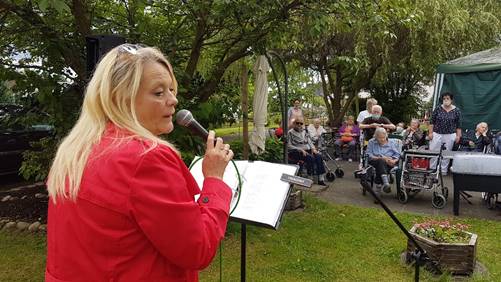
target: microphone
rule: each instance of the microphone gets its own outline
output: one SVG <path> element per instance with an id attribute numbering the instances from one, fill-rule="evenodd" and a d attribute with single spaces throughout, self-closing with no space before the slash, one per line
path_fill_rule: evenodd
<path id="1" fill-rule="evenodd" d="M 194 118 L 191 112 L 185 109 L 181 109 L 183 110 L 178 111 L 176 115 L 176 123 L 181 126 L 186 127 L 193 133 L 198 136 L 205 140 L 207 140 L 208 136 L 208 131 L 197 122 Z"/>

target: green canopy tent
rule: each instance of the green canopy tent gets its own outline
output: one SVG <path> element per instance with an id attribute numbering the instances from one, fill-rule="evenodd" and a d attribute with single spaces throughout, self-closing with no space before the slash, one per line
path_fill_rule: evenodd
<path id="1" fill-rule="evenodd" d="M 474 129 L 478 123 L 483 121 L 488 123 L 490 129 L 495 130 L 501 130 L 501 47 L 491 49 L 486 50 L 453 60 L 443 64 L 438 65 L 437 70 L 433 100 L 433 108 L 435 108 L 439 102 L 440 95 L 445 92 L 449 92 L 454 94 L 455 105 L 461 109 L 463 116 L 462 129 Z"/>

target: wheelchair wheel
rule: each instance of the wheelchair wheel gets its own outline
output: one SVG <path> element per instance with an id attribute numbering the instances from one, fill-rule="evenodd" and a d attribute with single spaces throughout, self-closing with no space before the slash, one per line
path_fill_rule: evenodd
<path id="1" fill-rule="evenodd" d="M 343 178 L 344 174 L 344 172 L 341 168 L 337 168 L 335 171 L 335 175 L 340 178 Z"/>
<path id="2" fill-rule="evenodd" d="M 435 208 L 440 209 L 444 208 L 447 200 L 446 199 L 443 195 L 435 193 L 433 195 L 432 202 L 432 206 Z"/>
<path id="3" fill-rule="evenodd" d="M 403 204 L 407 203 L 408 201 L 408 195 L 406 191 L 402 189 L 399 189 L 397 192 L 398 201 Z"/>
<path id="4" fill-rule="evenodd" d="M 330 172 L 326 173 L 326 177 L 327 181 L 332 182 L 336 179 L 336 175 L 332 172 L 328 171 Z"/>

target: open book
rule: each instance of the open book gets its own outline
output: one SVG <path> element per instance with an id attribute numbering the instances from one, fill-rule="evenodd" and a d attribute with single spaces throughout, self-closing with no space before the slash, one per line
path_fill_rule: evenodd
<path id="1" fill-rule="evenodd" d="M 232 220 L 243 223 L 277 229 L 288 198 L 291 184 L 285 182 L 280 179 L 283 174 L 295 175 L 298 169 L 296 165 L 279 164 L 260 161 L 235 161 L 235 165 L 230 162 L 227 167 L 223 178 L 224 182 L 233 190 L 233 198 L 230 209 L 230 220 Z M 202 161 L 195 161 L 191 168 L 191 172 L 201 189 L 204 179 L 201 168 Z M 238 190 L 239 180 L 237 169 L 239 173 L 242 184 L 241 191 Z"/>

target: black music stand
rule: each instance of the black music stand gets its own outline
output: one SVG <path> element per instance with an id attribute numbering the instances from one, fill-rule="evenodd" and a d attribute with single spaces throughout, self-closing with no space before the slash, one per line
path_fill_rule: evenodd
<path id="1" fill-rule="evenodd" d="M 436 262 L 430 258 L 426 252 L 412 236 L 402 224 L 396 217 L 393 213 L 373 190 L 370 184 L 367 180 L 362 180 L 361 184 L 375 199 L 381 206 L 394 222 L 406 236 L 414 245 L 416 248 L 414 252 L 411 255 L 415 263 L 415 281 L 419 281 L 419 277 L 420 267 L 427 264 L 435 273 L 441 273 L 438 267 Z"/>

